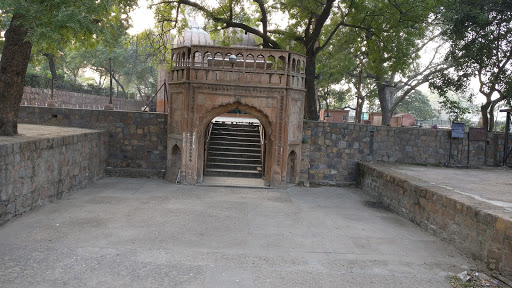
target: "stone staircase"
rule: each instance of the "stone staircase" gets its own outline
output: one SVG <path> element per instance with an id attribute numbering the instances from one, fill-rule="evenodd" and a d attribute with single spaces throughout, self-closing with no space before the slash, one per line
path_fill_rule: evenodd
<path id="1" fill-rule="evenodd" d="M 262 164 L 261 155 L 262 149 L 259 125 L 245 124 L 217 123 L 213 122 L 208 145 L 208 150 L 205 173 L 206 176 L 240 177 L 251 178 L 262 178 Z"/>

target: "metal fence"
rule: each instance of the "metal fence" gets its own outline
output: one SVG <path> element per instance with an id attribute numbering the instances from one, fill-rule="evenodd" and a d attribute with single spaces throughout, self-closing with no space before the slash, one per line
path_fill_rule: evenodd
<path id="1" fill-rule="evenodd" d="M 94 84 L 85 84 L 77 83 L 71 80 L 67 80 L 62 78 L 58 78 L 53 81 L 53 89 L 56 90 L 66 91 L 79 93 L 86 94 L 96 95 L 108 97 L 110 92 L 109 87 L 102 87 L 98 85 Z M 25 85 L 33 88 L 52 89 L 52 80 L 51 78 L 34 74 L 27 74 L 25 80 Z M 127 99 L 128 95 L 121 90 L 114 84 L 113 89 L 113 97 L 118 98 L 123 98 Z"/>
<path id="2" fill-rule="evenodd" d="M 450 120 L 437 119 L 435 120 L 416 120 L 415 124 L 418 126 L 422 126 L 431 127 L 435 125 L 437 125 L 437 127 L 450 128 L 452 124 L 452 121 Z"/>

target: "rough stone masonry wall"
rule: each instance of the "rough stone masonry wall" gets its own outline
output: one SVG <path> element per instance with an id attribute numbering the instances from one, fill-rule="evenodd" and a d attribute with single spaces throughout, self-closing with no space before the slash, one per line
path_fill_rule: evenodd
<path id="1" fill-rule="evenodd" d="M 490 204 L 475 200 L 470 197 L 429 183 L 415 177 L 402 175 L 398 172 L 382 168 L 370 163 L 359 163 L 359 186 L 367 193 L 373 196 L 386 207 L 417 224 L 453 245 L 465 254 L 476 260 L 484 262 L 488 269 L 497 271 L 507 278 L 512 279 L 512 223 L 509 212 L 502 208 L 490 207 Z"/>
<path id="2" fill-rule="evenodd" d="M 452 146 L 450 150 L 451 130 L 393 127 L 368 125 L 348 123 L 334 123 L 311 121 L 304 121 L 300 182 L 333 185 L 341 185 L 354 184 L 357 180 L 357 162 L 362 161 L 370 162 L 374 161 L 439 165 L 449 162 L 452 165 L 467 165 L 467 132 L 464 139 L 452 139 Z M 470 166 L 483 165 L 499 165 L 503 158 L 503 151 L 504 135 L 499 133 L 489 133 L 487 149 L 484 141 L 470 141 Z M 487 159 L 485 159 L 485 149 L 487 153 Z"/>
<path id="3" fill-rule="evenodd" d="M 114 175 L 136 177 L 163 177 L 163 172 L 166 168 L 167 132 L 167 114 L 156 113 L 99 110 L 22 106 L 20 106 L 19 121 L 23 123 L 83 128 L 108 130 L 108 140 L 107 175 Z"/>
<path id="4" fill-rule="evenodd" d="M 83 187 L 90 182 L 96 181 L 104 175 L 107 152 L 107 133 L 102 131 L 94 131 L 88 130 L 79 134 L 30 140 L 13 143 L 0 144 L 0 225 L 6 222 L 11 218 L 29 211 L 37 207 L 60 198 L 69 191 Z"/>
<path id="5" fill-rule="evenodd" d="M 108 104 L 109 98 L 104 96 L 95 95 L 80 93 L 66 91 L 54 90 L 54 99 L 59 107 L 94 109 L 103 109 L 104 105 Z M 45 89 L 25 87 L 22 102 L 23 105 L 38 106 L 45 106 L 51 96 L 51 89 Z M 116 110 L 135 111 L 140 111 L 143 106 L 143 101 L 139 100 L 113 98 L 113 105 Z"/>

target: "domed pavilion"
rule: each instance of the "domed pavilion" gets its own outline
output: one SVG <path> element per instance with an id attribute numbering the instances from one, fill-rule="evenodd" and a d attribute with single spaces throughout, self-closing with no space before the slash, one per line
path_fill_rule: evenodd
<path id="1" fill-rule="evenodd" d="M 171 52 L 172 63 L 170 69 L 160 69 L 158 76 L 159 86 L 165 83 L 168 91 L 168 100 L 160 91 L 158 105 L 160 111 L 165 105 L 168 116 L 167 167 L 165 180 L 192 185 L 199 184 L 212 177 L 232 177 L 260 179 L 262 185 L 276 187 L 291 183 L 297 183 L 300 169 L 302 131 L 305 91 L 305 56 L 288 51 L 258 48 L 258 43 L 251 34 L 236 35 L 240 40 L 238 44 L 228 47 L 218 46 L 205 31 L 198 28 L 192 28 L 173 40 L 174 47 Z"/>

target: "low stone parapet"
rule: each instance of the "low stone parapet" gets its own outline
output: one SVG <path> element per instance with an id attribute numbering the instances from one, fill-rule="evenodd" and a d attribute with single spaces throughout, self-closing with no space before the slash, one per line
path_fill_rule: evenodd
<path id="1" fill-rule="evenodd" d="M 161 175 L 161 171 L 165 170 L 167 153 L 167 114 L 161 113 L 97 110 L 26 106 L 20 106 L 19 121 L 21 123 L 71 127 L 106 130 L 109 136 L 107 140 L 108 147 L 107 167 L 111 168 L 112 175 L 120 175 L 132 177 L 138 177 L 142 174 L 146 174 L 149 170 L 153 170 L 151 175 Z"/>
<path id="2" fill-rule="evenodd" d="M 108 133 L 104 131 L 30 125 L 19 124 L 19 131 L 20 135 L 11 137 L 0 137 L 0 225 L 12 218 L 60 198 L 70 191 L 80 188 L 103 177 L 106 165 Z"/>
<path id="3" fill-rule="evenodd" d="M 366 193 L 371 195 L 385 207 L 406 218 L 454 246 L 466 255 L 484 263 L 488 269 L 499 272 L 508 279 L 512 279 L 512 213 L 505 208 L 487 203 L 449 189 L 448 187 L 442 187 L 412 176 L 403 174 L 399 172 L 374 163 L 358 163 L 358 169 L 359 175 L 358 184 Z"/>

